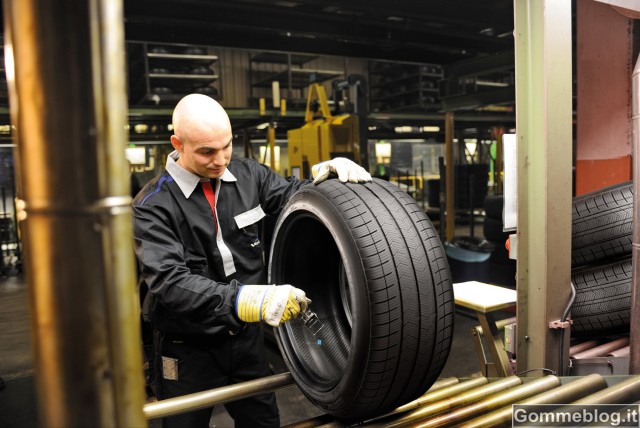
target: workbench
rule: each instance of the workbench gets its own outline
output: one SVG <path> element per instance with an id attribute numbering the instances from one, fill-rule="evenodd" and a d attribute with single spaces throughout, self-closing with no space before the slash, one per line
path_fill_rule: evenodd
<path id="1" fill-rule="evenodd" d="M 481 363 L 484 362 L 483 370 L 485 375 L 489 364 L 485 359 L 482 347 L 480 334 L 484 335 L 496 372 L 497 376 L 510 376 L 513 371 L 509 357 L 504 348 L 502 336 L 495 316 L 496 311 L 512 307 L 516 304 L 517 295 L 515 290 L 476 281 L 469 281 L 453 284 L 455 304 L 473 310 L 478 318 L 482 330 L 476 329 L 474 338 Z"/>

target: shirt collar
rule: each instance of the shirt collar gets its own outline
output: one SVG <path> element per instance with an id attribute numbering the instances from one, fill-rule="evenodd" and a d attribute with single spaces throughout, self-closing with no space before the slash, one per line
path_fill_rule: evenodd
<path id="1" fill-rule="evenodd" d="M 165 168 L 180 188 L 186 198 L 189 198 L 198 185 L 200 181 L 206 181 L 206 178 L 203 178 L 186 170 L 176 162 L 179 157 L 179 151 L 173 151 L 168 155 Z M 236 177 L 226 168 L 219 180 L 232 182 L 233 181 L 237 181 Z"/>

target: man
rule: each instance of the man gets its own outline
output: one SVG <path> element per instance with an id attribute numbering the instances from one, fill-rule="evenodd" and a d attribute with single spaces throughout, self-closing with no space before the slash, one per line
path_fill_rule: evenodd
<path id="1" fill-rule="evenodd" d="M 305 292 L 290 285 L 267 286 L 262 244 L 259 237 L 259 222 L 267 213 L 276 217 L 291 195 L 310 181 L 282 178 L 268 168 L 252 160 L 232 158 L 232 130 L 228 115 L 215 100 L 199 93 L 183 97 L 174 109 L 171 142 L 175 150 L 168 156 L 165 170 L 141 190 L 133 203 L 135 248 L 143 284 L 149 291 L 143 308 L 154 328 L 153 364 L 155 368 L 156 394 L 163 399 L 271 375 L 264 348 L 261 320 L 272 326 L 278 326 L 305 311 L 308 303 Z M 273 393 L 229 403 L 225 406 L 238 427 L 278 427 L 280 419 Z M 317 184 L 334 172 L 344 181 L 370 181 L 370 175 L 358 165 L 345 159 L 335 159 L 314 168 Z M 205 409 L 165 418 L 164 427 L 208 427 L 212 409 Z"/>

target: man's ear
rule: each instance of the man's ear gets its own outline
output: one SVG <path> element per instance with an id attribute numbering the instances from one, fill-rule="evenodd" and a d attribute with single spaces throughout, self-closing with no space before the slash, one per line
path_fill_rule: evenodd
<path id="1" fill-rule="evenodd" d="M 177 152 L 182 152 L 183 149 L 183 145 L 178 136 L 174 135 L 171 135 L 170 139 L 171 143 L 175 150 L 179 151 Z"/>

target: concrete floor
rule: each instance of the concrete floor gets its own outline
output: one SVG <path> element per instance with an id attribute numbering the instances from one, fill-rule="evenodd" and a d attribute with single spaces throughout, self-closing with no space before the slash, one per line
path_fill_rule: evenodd
<path id="1" fill-rule="evenodd" d="M 30 349 L 27 291 L 23 278 L 20 274 L 0 277 L 0 377 L 5 381 L 5 388 L 0 391 L 0 428 L 11 428 L 34 427 L 38 426 L 36 409 L 33 376 L 33 364 Z M 472 327 L 478 324 L 477 320 L 467 315 L 457 313 L 455 317 L 454 339 L 450 356 L 440 377 L 468 377 L 480 374 L 470 331 Z M 282 426 L 323 414 L 321 410 L 310 404 L 295 385 L 278 391 L 277 396 L 281 415 Z M 211 426 L 222 428 L 234 426 L 226 413 L 223 406 L 218 406 L 214 412 Z M 270 360 L 276 374 L 287 370 L 275 346 L 271 351 Z M 152 427 L 160 425 L 153 422 Z"/>

